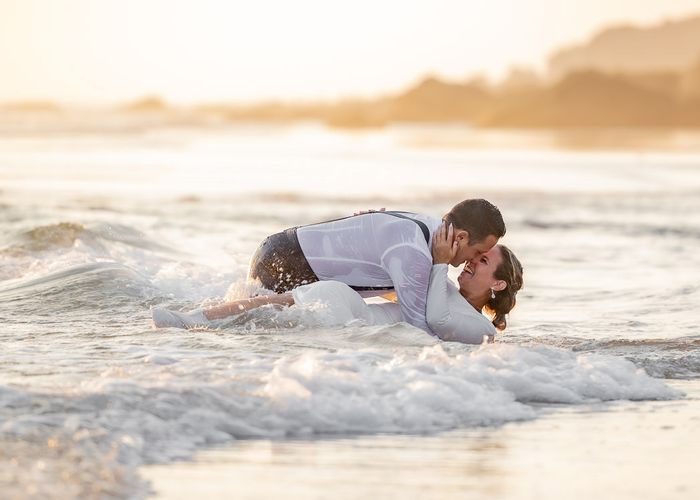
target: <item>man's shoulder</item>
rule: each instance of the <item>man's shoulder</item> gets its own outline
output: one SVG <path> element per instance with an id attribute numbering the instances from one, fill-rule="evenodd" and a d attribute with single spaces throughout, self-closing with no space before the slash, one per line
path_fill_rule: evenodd
<path id="1" fill-rule="evenodd" d="M 415 235 L 417 240 L 429 247 L 432 234 L 440 224 L 441 220 L 435 217 L 423 214 L 412 212 L 393 212 L 387 214 L 396 218 L 396 222 L 395 226 L 401 227 L 401 232 Z"/>

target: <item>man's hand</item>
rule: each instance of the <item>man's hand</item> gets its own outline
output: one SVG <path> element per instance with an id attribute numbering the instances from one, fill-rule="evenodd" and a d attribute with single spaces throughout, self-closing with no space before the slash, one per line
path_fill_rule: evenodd
<path id="1" fill-rule="evenodd" d="M 353 216 L 355 216 L 369 213 L 382 212 L 386 211 L 386 208 L 383 207 L 378 210 L 370 209 L 353 213 Z"/>
<path id="2" fill-rule="evenodd" d="M 450 263 L 457 253 L 458 247 L 458 243 L 454 236 L 454 229 L 451 223 L 448 227 L 444 222 L 433 235 L 432 250 L 433 264 L 437 264 Z"/>

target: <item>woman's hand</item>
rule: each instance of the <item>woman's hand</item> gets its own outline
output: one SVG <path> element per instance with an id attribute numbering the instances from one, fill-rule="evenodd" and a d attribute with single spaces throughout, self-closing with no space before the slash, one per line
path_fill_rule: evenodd
<path id="1" fill-rule="evenodd" d="M 444 222 L 433 235 L 432 250 L 433 264 L 437 264 L 450 263 L 457 253 L 458 247 L 457 241 L 454 237 L 454 230 L 451 223 L 448 227 Z"/>
<path id="2" fill-rule="evenodd" d="M 353 216 L 361 215 L 371 213 L 382 212 L 386 211 L 386 208 L 383 207 L 378 210 L 372 209 L 371 209 L 359 211 L 353 213 Z"/>

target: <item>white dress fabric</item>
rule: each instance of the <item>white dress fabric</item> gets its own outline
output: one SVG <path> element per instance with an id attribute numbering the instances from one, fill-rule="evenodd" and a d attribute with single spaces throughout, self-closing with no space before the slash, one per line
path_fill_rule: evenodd
<path id="1" fill-rule="evenodd" d="M 332 280 L 360 287 L 393 287 L 397 294 L 403 320 L 430 333 L 425 317 L 432 260 L 430 248 L 419 225 L 412 221 L 380 212 L 375 212 L 353 217 L 300 227 L 296 230 L 299 244 L 311 268 L 320 280 Z M 401 213 L 403 215 L 422 222 L 427 226 L 431 236 L 441 223 L 441 219 L 413 213 Z"/>
<path id="2" fill-rule="evenodd" d="M 445 341 L 454 341 L 471 344 L 481 344 L 485 338 L 495 336 L 496 330 L 492 323 L 482 314 L 471 306 L 460 294 L 458 289 L 447 277 L 447 264 L 439 264 L 432 267 L 427 305 L 427 322 L 434 335 Z M 392 324 L 406 320 L 398 303 L 389 302 L 374 304 L 367 304 L 358 293 L 345 284 L 335 281 L 321 281 L 299 287 L 291 291 L 296 305 L 304 306 L 321 304 L 333 324 L 343 325 L 358 319 L 369 325 Z"/>
<path id="3" fill-rule="evenodd" d="M 372 304 L 367 304 L 360 295 L 346 284 L 336 281 L 320 281 L 294 288 L 292 292 L 295 304 L 302 306 L 321 305 L 332 324 L 343 325 L 358 319 L 369 325 L 395 324 L 404 320 L 398 304 L 391 302 Z"/>

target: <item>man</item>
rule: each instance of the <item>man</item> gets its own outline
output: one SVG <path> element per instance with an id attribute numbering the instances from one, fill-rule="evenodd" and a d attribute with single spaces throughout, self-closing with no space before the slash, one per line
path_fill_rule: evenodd
<path id="1" fill-rule="evenodd" d="M 333 280 L 345 283 L 362 292 L 395 289 L 403 316 L 407 322 L 430 333 L 425 317 L 428 287 L 432 265 L 431 246 L 432 236 L 442 222 L 453 225 L 456 254 L 450 265 L 457 266 L 475 259 L 489 251 L 505 233 L 505 225 L 499 210 L 484 199 L 469 199 L 457 204 L 444 216 L 443 220 L 419 214 L 404 212 L 373 212 L 289 229 L 266 238 L 253 256 L 250 267 L 250 278 L 259 279 L 264 287 L 279 293 L 286 292 L 300 285 L 321 280 Z"/>

